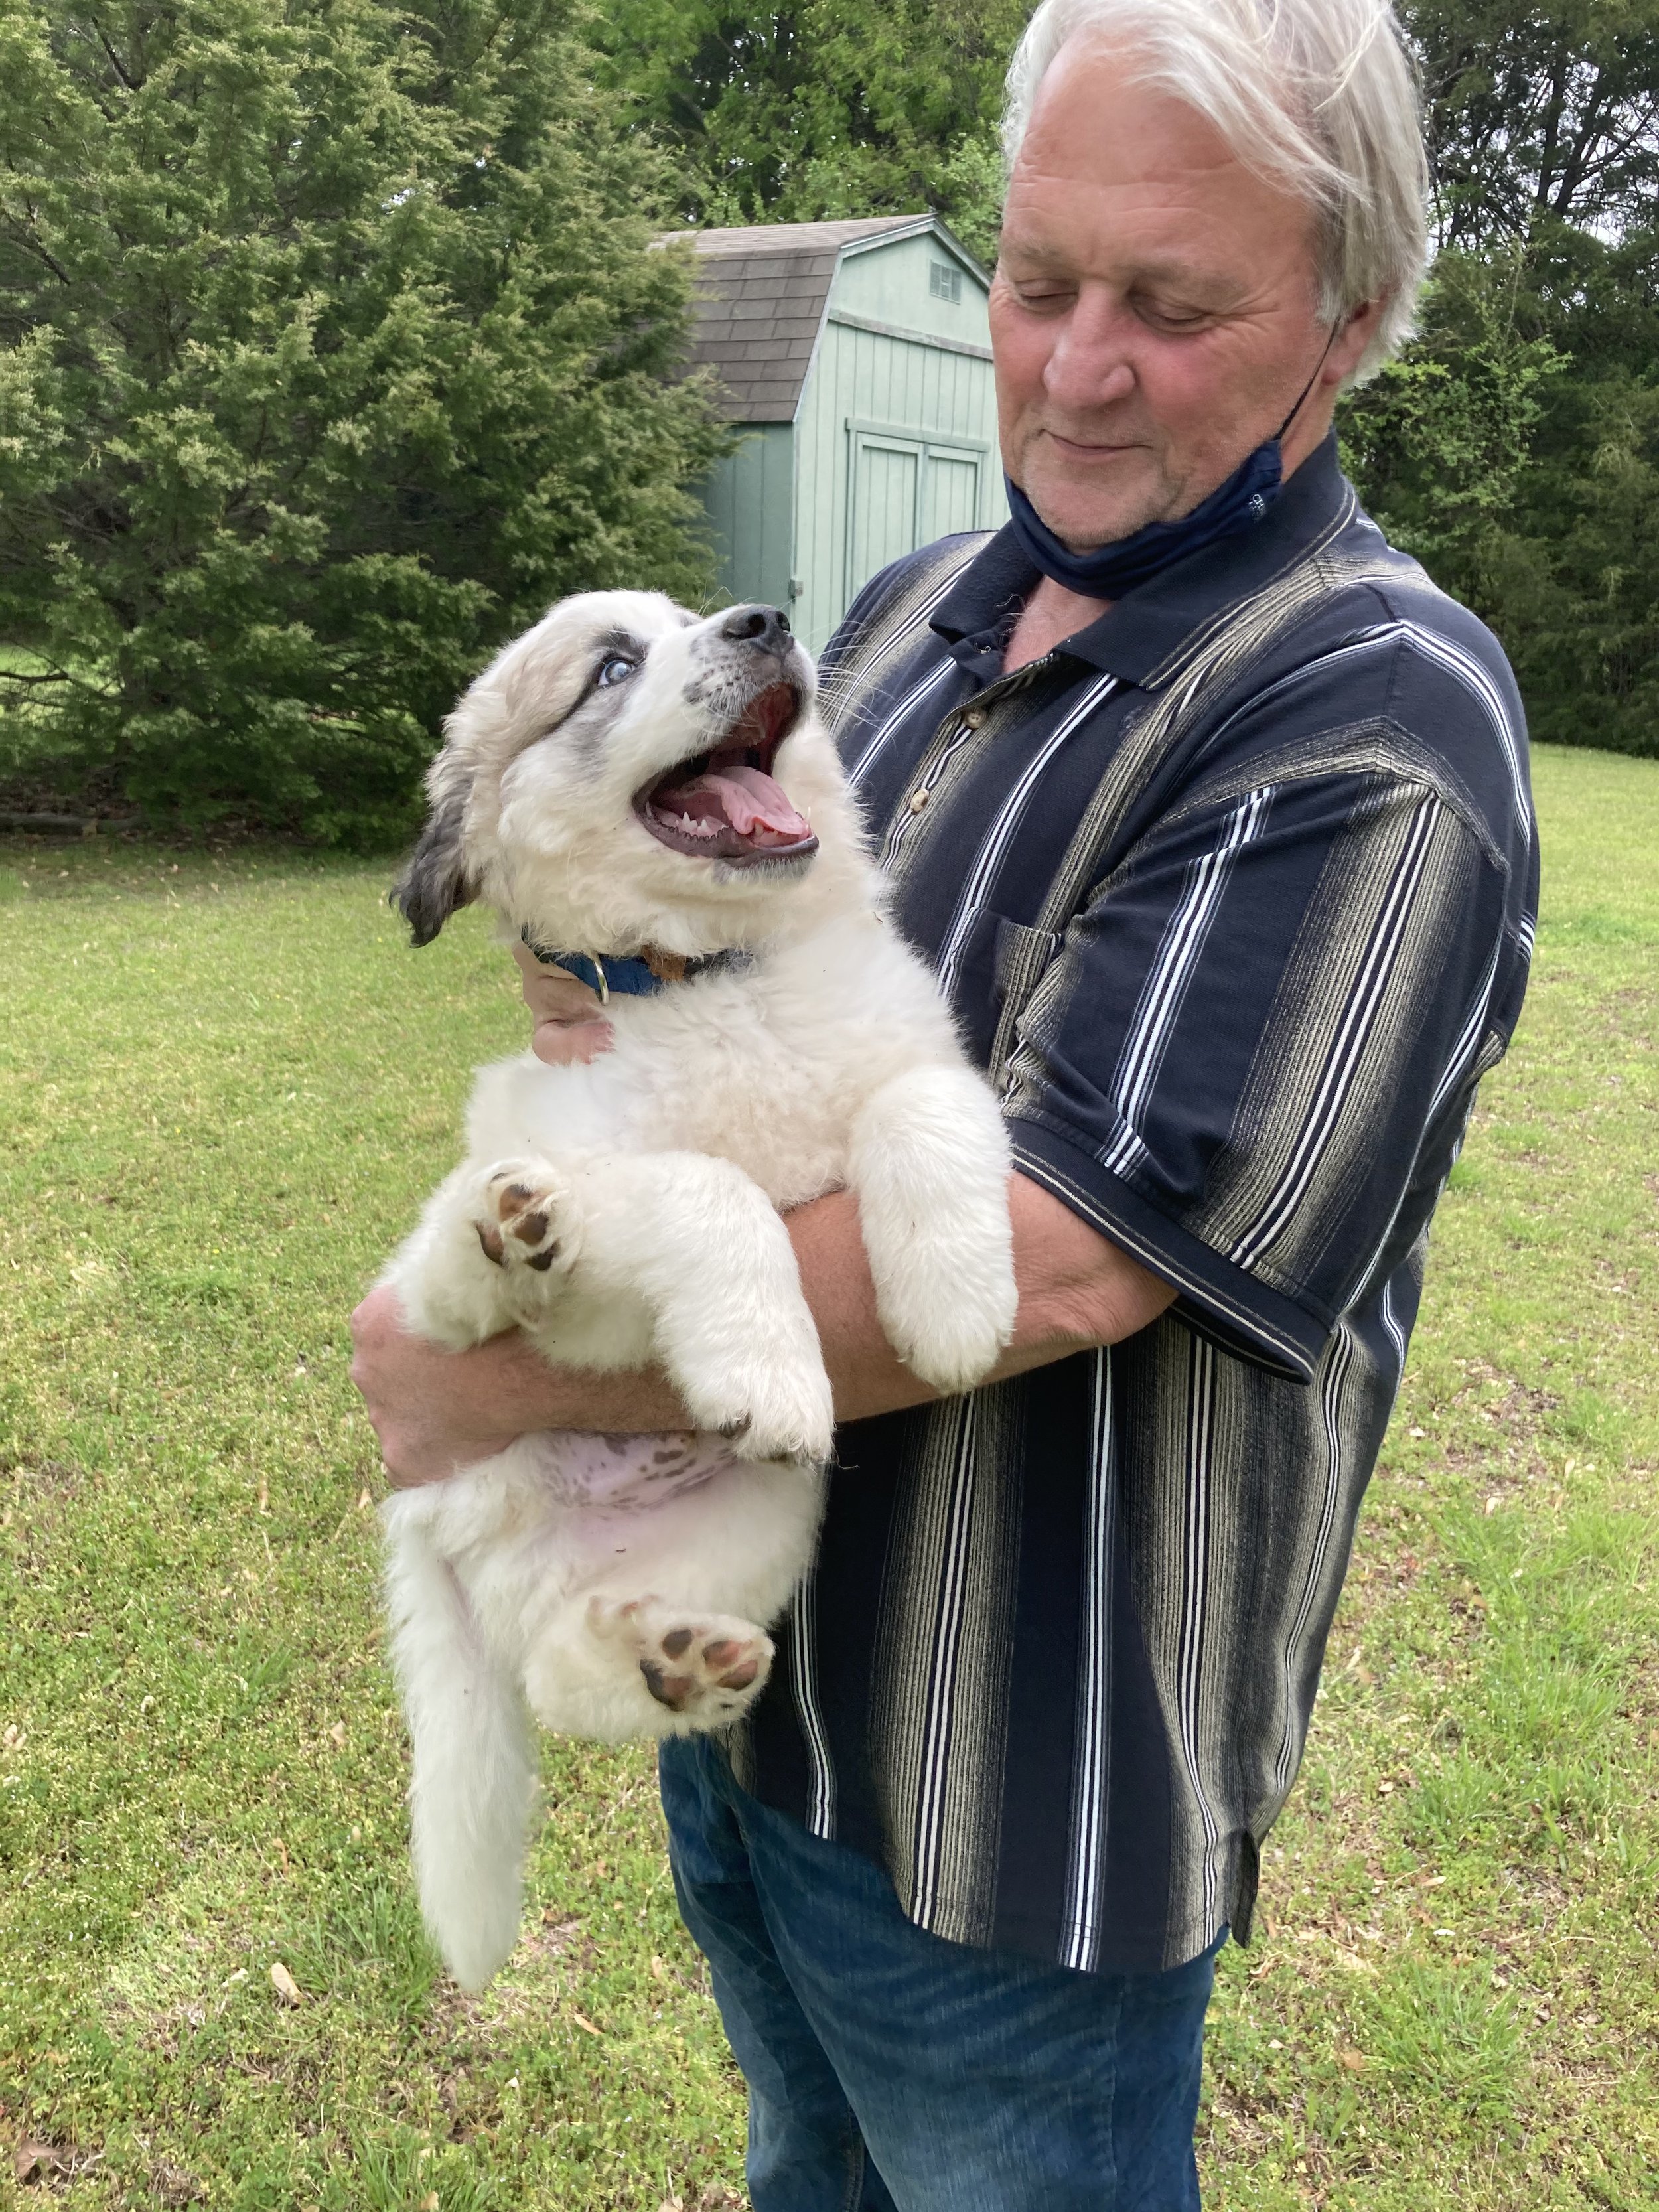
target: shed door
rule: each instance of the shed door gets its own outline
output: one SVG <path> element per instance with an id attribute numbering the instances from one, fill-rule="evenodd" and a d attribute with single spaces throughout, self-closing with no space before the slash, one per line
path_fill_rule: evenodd
<path id="1" fill-rule="evenodd" d="M 884 567 L 942 536 L 978 527 L 988 449 L 971 446 L 848 420 L 850 470 L 844 606 Z"/>
<path id="2" fill-rule="evenodd" d="M 924 448 L 921 443 L 861 432 L 854 433 L 848 544 L 848 599 L 880 569 L 915 548 L 918 500 Z"/>
<path id="3" fill-rule="evenodd" d="M 945 451 L 930 445 L 926 451 L 921 524 L 918 544 L 928 544 L 943 536 L 973 530 L 978 521 L 980 495 L 980 459 L 976 454 Z"/>

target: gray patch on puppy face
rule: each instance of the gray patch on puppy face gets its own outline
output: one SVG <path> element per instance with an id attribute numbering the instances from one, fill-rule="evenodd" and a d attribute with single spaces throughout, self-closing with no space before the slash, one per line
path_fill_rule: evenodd
<path id="1" fill-rule="evenodd" d="M 453 912 L 473 900 L 477 888 L 467 877 L 463 854 L 463 827 L 469 788 L 464 786 L 447 793 L 436 803 L 402 878 L 388 896 L 410 924 L 414 945 L 421 948 L 434 940 Z"/>
<path id="2" fill-rule="evenodd" d="M 613 626 L 587 639 L 571 656 L 580 672 L 579 686 L 557 711 L 521 739 L 514 750 L 516 757 L 551 739 L 560 738 L 578 758 L 590 764 L 603 750 L 615 722 L 626 709 L 629 690 L 649 655 L 651 643 L 624 627 Z M 636 674 L 603 686 L 599 679 L 605 665 L 611 659 L 628 659 Z M 541 672 L 515 678 L 515 710 L 521 717 L 526 714 L 526 696 L 532 691 Z"/>

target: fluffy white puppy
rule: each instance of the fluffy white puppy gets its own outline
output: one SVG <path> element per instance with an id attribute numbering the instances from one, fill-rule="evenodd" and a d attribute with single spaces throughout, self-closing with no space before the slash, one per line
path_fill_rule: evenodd
<path id="1" fill-rule="evenodd" d="M 481 897 L 537 955 L 593 982 L 605 996 L 611 1048 L 586 1063 L 548 1066 L 526 1053 L 481 1071 L 468 1115 L 465 1163 L 442 1184 L 387 1273 L 414 1329 L 455 1349 L 518 1325 L 556 1363 L 602 1370 L 660 1364 L 680 1391 L 698 1433 L 631 1437 L 540 1433 L 447 1481 L 395 1494 L 386 1507 L 393 1653 L 413 1741 L 413 1854 L 426 1917 L 459 1980 L 481 1986 L 514 1943 L 532 1770 L 528 1714 L 556 1729 L 613 1740 L 725 1726 L 760 1692 L 773 1655 L 768 1634 L 811 1558 L 832 1434 L 831 1394 L 780 1211 L 840 1187 L 854 1191 L 884 1331 L 915 1372 L 941 1390 L 963 1390 L 992 1366 L 1014 1322 L 1005 1134 L 992 1094 L 967 1063 L 927 969 L 890 927 L 833 745 L 812 711 L 813 668 L 776 610 L 744 606 L 702 621 L 660 596 L 614 592 L 569 599 L 501 653 L 459 702 L 428 779 L 431 818 L 395 896 L 423 945 L 459 904 Z"/>

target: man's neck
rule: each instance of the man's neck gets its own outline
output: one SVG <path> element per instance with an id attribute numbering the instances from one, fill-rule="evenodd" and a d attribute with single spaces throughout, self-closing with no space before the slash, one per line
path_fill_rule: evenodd
<path id="1" fill-rule="evenodd" d="M 1006 649 L 1003 667 L 1006 674 L 1042 658 L 1065 640 L 1090 625 L 1106 611 L 1113 602 L 1091 598 L 1071 591 L 1047 576 L 1042 576 L 1020 614 Z"/>

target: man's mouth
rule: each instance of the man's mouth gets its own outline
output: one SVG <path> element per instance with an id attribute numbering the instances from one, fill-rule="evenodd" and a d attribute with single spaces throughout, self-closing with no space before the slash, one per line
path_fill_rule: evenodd
<path id="1" fill-rule="evenodd" d="M 1139 441 L 1085 441 L 1075 440 L 1051 428 L 1045 434 L 1064 460 L 1072 464 L 1120 459 L 1144 449 Z"/>
<path id="2" fill-rule="evenodd" d="M 768 860 L 804 859 L 817 849 L 816 836 L 770 773 L 778 748 L 799 717 L 802 698 L 792 684 L 782 680 L 769 686 L 750 701 L 718 744 L 667 769 L 636 796 L 635 810 L 650 834 L 672 850 L 741 866 Z"/>

